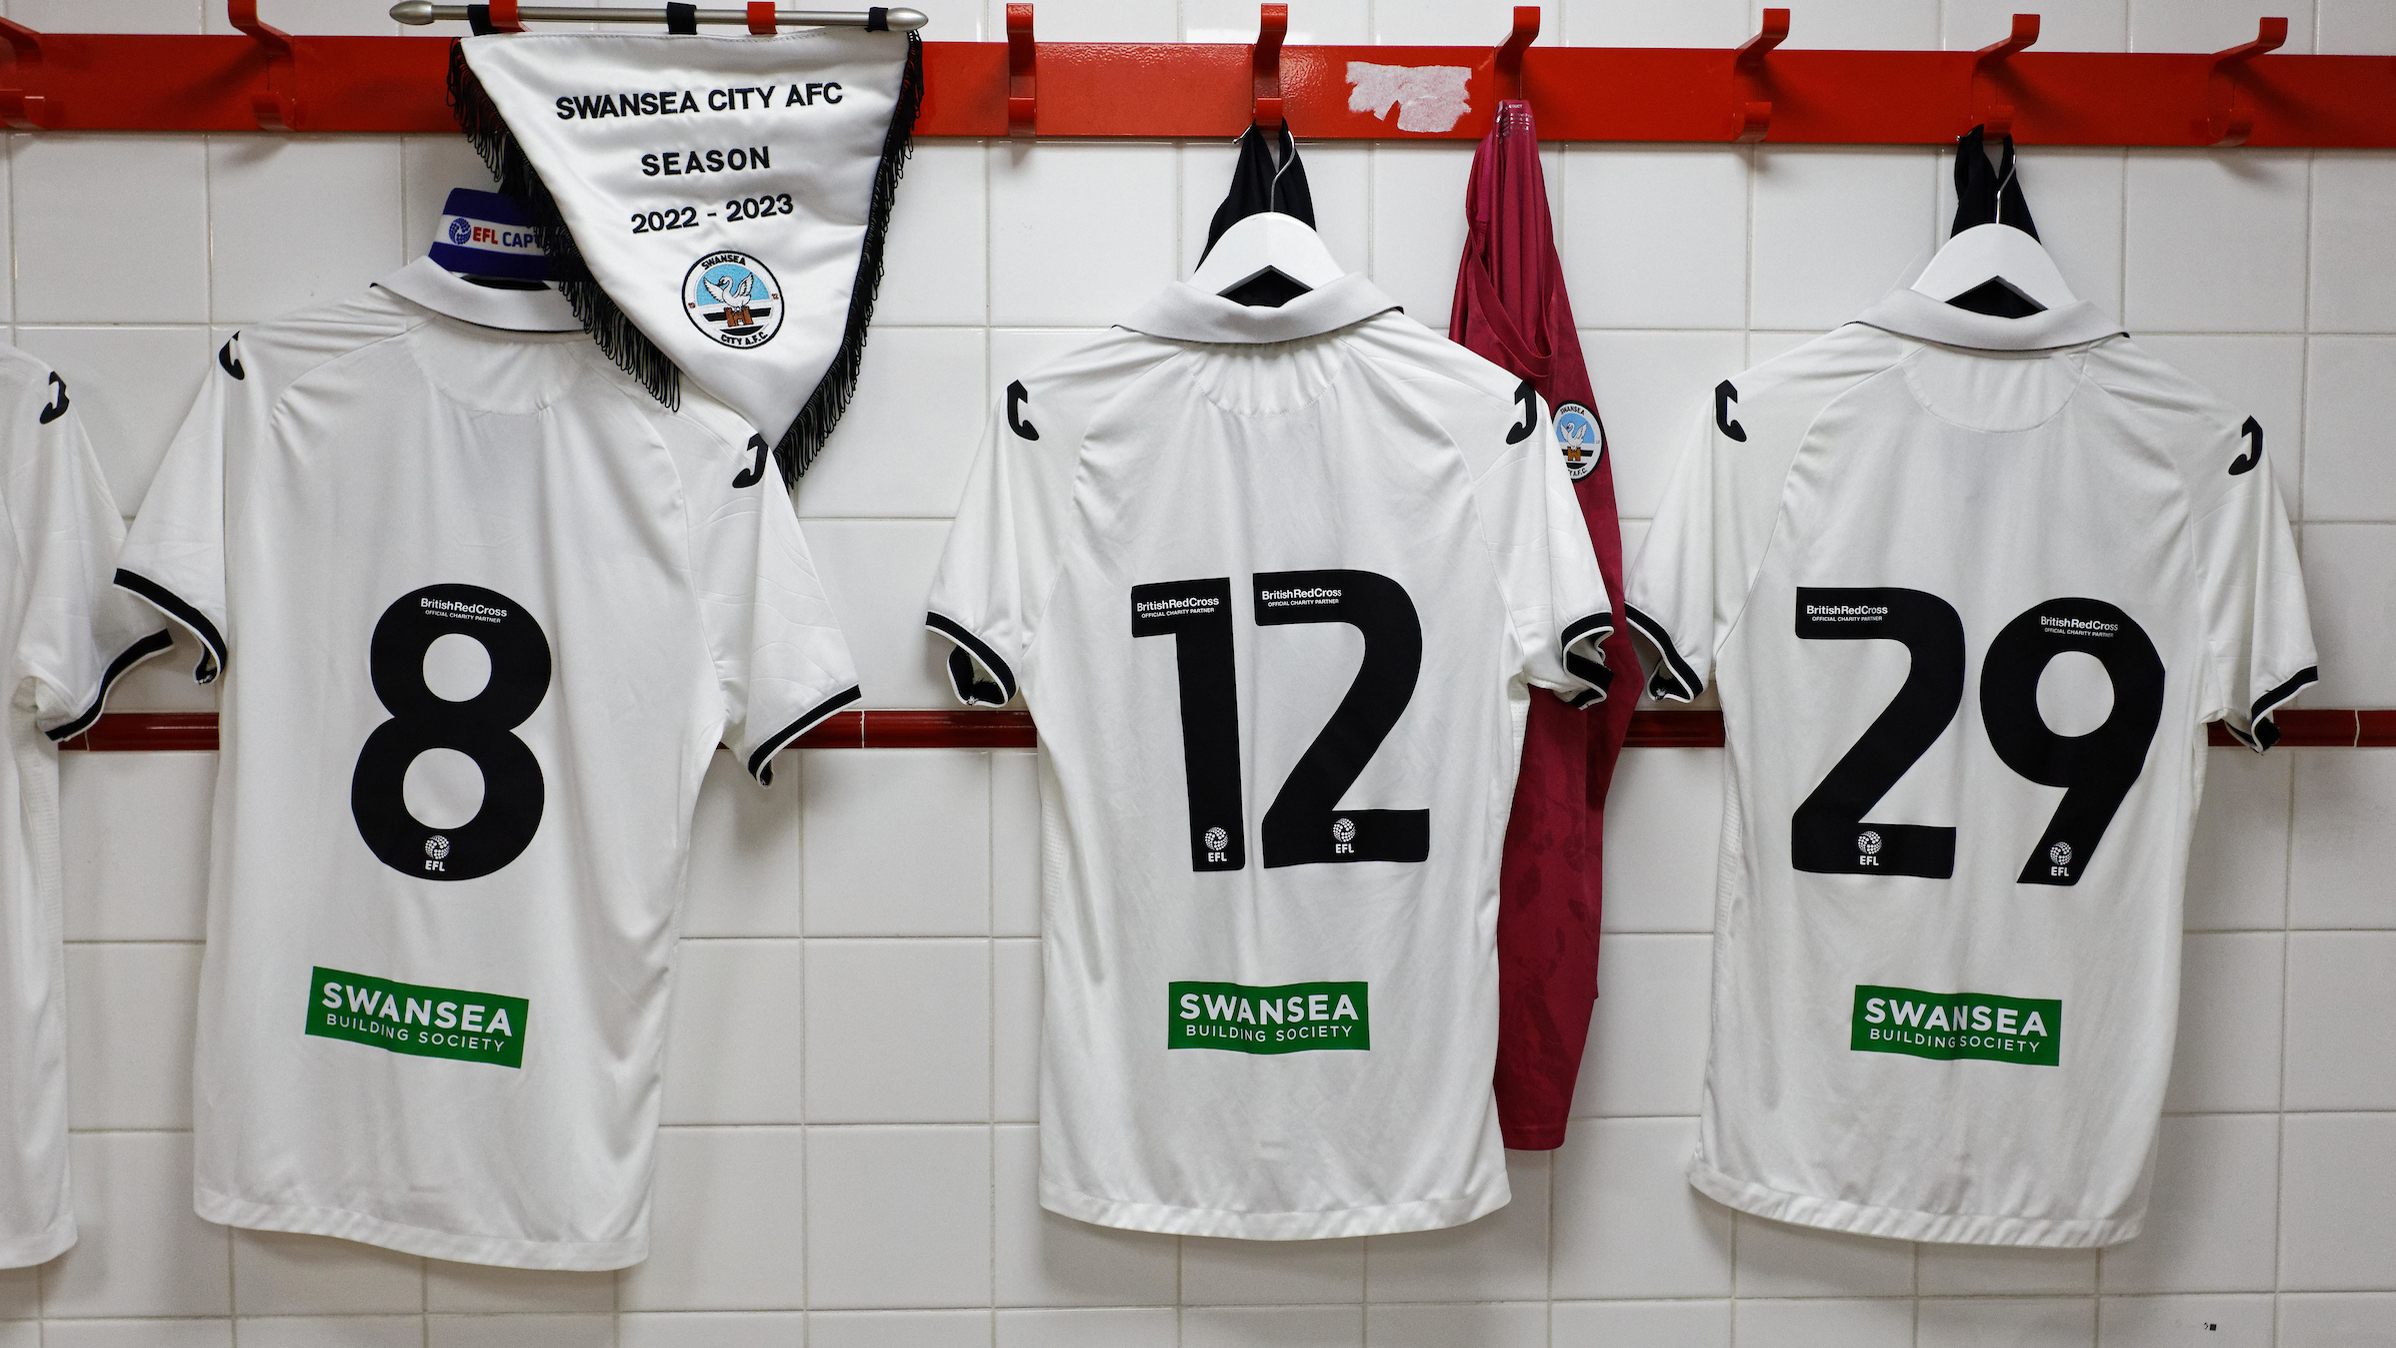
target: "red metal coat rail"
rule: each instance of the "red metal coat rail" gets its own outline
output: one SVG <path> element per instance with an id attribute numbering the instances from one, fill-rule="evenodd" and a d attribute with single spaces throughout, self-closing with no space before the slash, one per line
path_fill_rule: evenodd
<path id="1" fill-rule="evenodd" d="M 1007 42 L 926 42 L 926 95 L 917 134 L 936 137 L 1217 138 L 1282 118 L 1308 139 L 1474 139 L 1486 132 L 1497 99 L 1521 94 L 1535 105 L 1543 135 L 1553 140 L 1944 144 L 1975 123 L 2010 127 L 2023 143 L 2060 145 L 2396 147 L 2396 56 L 2268 55 L 2286 40 L 2286 20 L 2262 18 L 2256 40 L 2215 54 L 2038 52 L 2036 15 L 2019 15 L 1981 51 L 1776 50 L 1803 22 L 1784 9 L 1767 10 L 1761 32 L 1737 50 L 1531 46 L 1541 11 L 1518 7 L 1513 32 L 1486 46 L 1285 46 L 1286 5 L 1264 5 L 1256 44 L 1038 43 L 1032 5 L 1010 5 Z M 256 0 L 227 0 L 239 36 L 44 33 L 0 20 L 13 63 L 0 71 L 0 121 L 22 130 L 437 132 L 455 129 L 446 102 L 447 40 L 425 37 L 324 37 L 285 33 L 260 20 Z"/>
<path id="2" fill-rule="evenodd" d="M 795 742 L 798 748 L 916 748 L 1027 749 L 1037 744 L 1036 729 L 1029 713 L 1020 711 L 871 710 L 836 714 Z M 218 717 L 212 713 L 123 713 L 105 714 L 91 730 L 64 743 L 65 749 L 103 751 L 215 751 L 218 747 Z M 2396 710 L 2284 709 L 2277 714 L 2282 746 L 2307 748 L 2396 747 Z M 1719 711 L 1688 710 L 1635 712 L 1625 743 L 1633 748 L 1698 748 L 1724 745 L 1724 725 Z M 2223 726 L 2210 726 L 2212 748 L 2238 747 Z"/>
<path id="3" fill-rule="evenodd" d="M 1474 139 L 1485 133 L 1499 98 L 1528 97 L 1550 140 L 1944 144 L 1976 123 L 2011 132 L 2025 144 L 2396 147 L 2396 56 L 2270 55 L 2287 37 L 2284 18 L 2261 18 L 2256 40 L 2218 53 L 2039 53 L 2037 15 L 2015 14 L 2010 31 L 1976 52 L 1776 50 L 1793 32 L 1791 10 L 1766 9 L 1760 32 L 1735 50 L 1532 46 L 1542 12 L 1517 6 L 1512 31 L 1495 47 L 1286 46 L 1287 5 L 1262 5 L 1256 44 L 1037 43 L 1033 5 L 1009 4 L 1006 42 L 926 42 L 926 96 L 916 132 L 931 137 L 1222 138 L 1258 120 L 1319 139 Z M 237 37 L 44 33 L 0 19 L 12 63 L 0 71 L 0 120 L 19 130 L 274 131 L 433 133 L 455 130 L 446 102 L 447 41 L 412 37 L 321 37 L 284 33 L 261 20 L 256 0 L 227 0 Z M 1037 742 L 1028 713 L 893 710 L 840 713 L 798 741 L 804 747 L 1024 748 Z M 218 743 L 214 713 L 113 713 L 65 747 L 98 750 L 214 750 Z M 2279 714 L 2285 744 L 2300 747 L 2396 747 L 2396 711 L 2304 708 Z M 1706 711 L 1638 712 L 1628 738 L 1633 747 L 1707 747 L 1724 742 L 1720 714 Z M 2211 743 L 2234 743 L 2217 724 Z"/>

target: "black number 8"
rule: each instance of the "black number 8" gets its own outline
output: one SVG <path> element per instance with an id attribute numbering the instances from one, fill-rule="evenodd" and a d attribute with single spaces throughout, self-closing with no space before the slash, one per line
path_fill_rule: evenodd
<path id="1" fill-rule="evenodd" d="M 530 845 L 542 817 L 546 792 L 541 767 L 529 747 L 513 733 L 543 702 L 552 676 L 551 648 L 540 626 L 515 600 L 476 585 L 450 584 L 420 588 L 390 605 L 378 622 L 369 647 L 374 692 L 392 716 L 369 735 L 359 755 L 352 781 L 352 812 L 362 838 L 381 862 L 415 878 L 449 881 L 477 878 L 506 867 Z M 455 750 L 472 760 L 483 776 L 483 803 L 473 819 L 456 829 L 433 829 L 413 817 L 402 795 L 406 773 L 419 756 L 436 747 Z M 452 634 L 471 637 L 489 653 L 490 674 L 486 686 L 472 698 L 451 702 L 430 690 L 424 676 L 424 659 L 435 639 Z"/>

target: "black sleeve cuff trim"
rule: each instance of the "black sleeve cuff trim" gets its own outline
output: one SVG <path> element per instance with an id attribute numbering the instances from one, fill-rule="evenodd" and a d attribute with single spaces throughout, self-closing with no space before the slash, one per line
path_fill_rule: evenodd
<path id="1" fill-rule="evenodd" d="M 2249 731 L 2241 732 L 2234 726 L 2229 727 L 2233 736 L 2258 752 L 2266 751 L 2277 743 L 2281 736 L 2272 715 L 2276 708 L 2294 696 L 2306 686 L 2318 680 L 2318 667 L 2311 665 L 2257 698 L 2252 705 L 2249 714 Z"/>
<path id="2" fill-rule="evenodd" d="M 1578 692 L 1567 698 L 1568 702 L 1576 707 L 1603 700 L 1609 691 L 1615 672 L 1603 663 L 1567 650 L 1563 662 L 1567 673 L 1588 686 L 1586 691 Z"/>
<path id="3" fill-rule="evenodd" d="M 1597 633 L 1600 640 L 1612 634 L 1614 625 L 1611 613 L 1601 611 L 1573 621 L 1563 629 L 1560 642 L 1562 647 L 1568 648 L 1593 632 Z"/>
<path id="4" fill-rule="evenodd" d="M 1625 604 L 1625 617 L 1634 629 L 1647 638 L 1659 653 L 1660 662 L 1648 687 L 1651 696 L 1684 702 L 1693 701 L 1702 689 L 1702 683 L 1679 653 L 1669 632 L 1659 623 L 1636 608 Z"/>
<path id="5" fill-rule="evenodd" d="M 936 612 L 928 612 L 925 621 L 927 627 L 956 643 L 962 650 L 951 654 L 949 669 L 956 697 L 969 704 L 1002 706 L 1013 698 L 1017 689 L 1015 674 L 1004 660 L 985 642 L 962 625 Z M 972 678 L 971 668 L 958 658 L 967 652 L 996 678 L 996 685 Z M 987 690 L 997 692 L 993 698 Z"/>
<path id="6" fill-rule="evenodd" d="M 860 699 L 861 693 L 857 686 L 852 686 L 830 696 L 771 736 L 752 753 L 747 763 L 747 770 L 762 785 L 772 785 L 771 760 L 780 750 L 837 710 Z"/>
<path id="7" fill-rule="evenodd" d="M 194 671 L 194 682 L 202 684 L 213 682 L 228 663 L 226 643 L 218 628 L 200 611 L 164 587 L 136 573 L 120 568 L 115 572 L 114 584 L 142 597 L 167 615 L 193 632 L 205 647 L 201 661 Z"/>
<path id="8" fill-rule="evenodd" d="M 55 742 L 62 742 L 87 730 L 100 717 L 113 684 L 125 673 L 143 661 L 170 648 L 172 644 L 171 630 L 163 628 L 129 645 L 117 655 L 105 671 L 98 690 L 90 705 L 72 721 L 46 732 L 48 738 Z"/>
<path id="9" fill-rule="evenodd" d="M 2305 686 L 2319 679 L 2318 666 L 2310 666 L 2258 697 L 2251 706 L 2249 716 L 2250 722 L 2268 716 L 2279 705 L 2293 697 Z"/>

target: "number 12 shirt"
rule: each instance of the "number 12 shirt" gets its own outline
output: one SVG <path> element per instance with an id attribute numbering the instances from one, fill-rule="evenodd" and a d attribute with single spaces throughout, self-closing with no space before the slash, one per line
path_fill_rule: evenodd
<path id="1" fill-rule="evenodd" d="M 1651 691 L 1684 701 L 1718 681 L 1730 753 L 1716 912 L 1713 1031 L 1693 1185 L 1731 1207 L 1784 1221 L 1912 1240 L 2062 1247 L 2101 1246 L 2135 1237 L 2144 1218 L 2177 1014 L 2183 884 L 2210 719 L 2258 750 L 2277 739 L 2271 711 L 2316 677 L 2303 585 L 2262 429 L 2139 349 L 2085 302 L 2013 320 L 1980 315 L 1899 290 L 1852 323 L 1718 386 L 1698 443 L 1669 489 L 1629 585 L 1628 620 L 1661 651 Z"/>
<path id="2" fill-rule="evenodd" d="M 948 665 L 962 699 L 997 706 L 1021 691 L 1040 723 L 1045 996 L 1040 1197 L 1048 1209 L 1095 1224 L 1262 1240 L 1339 1237 L 1455 1226 L 1509 1199 L 1491 1082 L 1497 1044 L 1497 871 L 1532 682 L 1590 701 L 1608 618 L 1604 583 L 1543 409 L 1527 384 L 1416 324 L 1361 276 L 1348 276 L 1274 308 L 1252 308 L 1178 284 L 1107 336 L 1011 384 L 994 414 L 931 593 L 928 624 L 956 644 Z"/>
<path id="3" fill-rule="evenodd" d="M 645 1258 L 665 1025 L 694 799 L 719 737 L 761 781 L 775 752 L 857 692 L 849 657 L 762 439 L 692 398 L 668 413 L 594 348 L 556 292 L 483 290 L 421 259 L 363 295 L 251 328 L 224 345 L 134 524 L 116 577 L 202 639 L 202 680 L 222 677 L 222 723 L 195 1076 L 196 1210 L 231 1226 L 341 1236 L 436 1258 L 540 1268 L 611 1269 Z"/>

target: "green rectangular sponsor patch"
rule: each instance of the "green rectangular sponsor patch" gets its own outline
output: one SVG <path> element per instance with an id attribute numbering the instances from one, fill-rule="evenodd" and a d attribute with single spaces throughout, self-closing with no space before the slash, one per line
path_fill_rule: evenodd
<path id="1" fill-rule="evenodd" d="M 1855 990 L 1850 1046 L 1855 1051 L 1895 1053 L 1940 1060 L 1972 1058 L 2029 1065 L 2058 1066 L 2060 1047 L 2060 1000 L 2015 998 L 1977 993 L 1936 993 L 1910 989 L 1859 984 Z"/>
<path id="2" fill-rule="evenodd" d="M 1174 981 L 1169 984 L 1169 1049 L 1205 1048 L 1260 1054 L 1275 1054 L 1328 1049 L 1368 1050 L 1371 1046 L 1366 982 L 1316 982 L 1260 987 L 1218 982 Z"/>
<path id="3" fill-rule="evenodd" d="M 528 1006 L 526 998 L 446 988 L 413 985 L 318 966 L 313 972 L 306 1025 L 307 1035 L 347 1040 L 405 1054 L 521 1067 Z"/>

